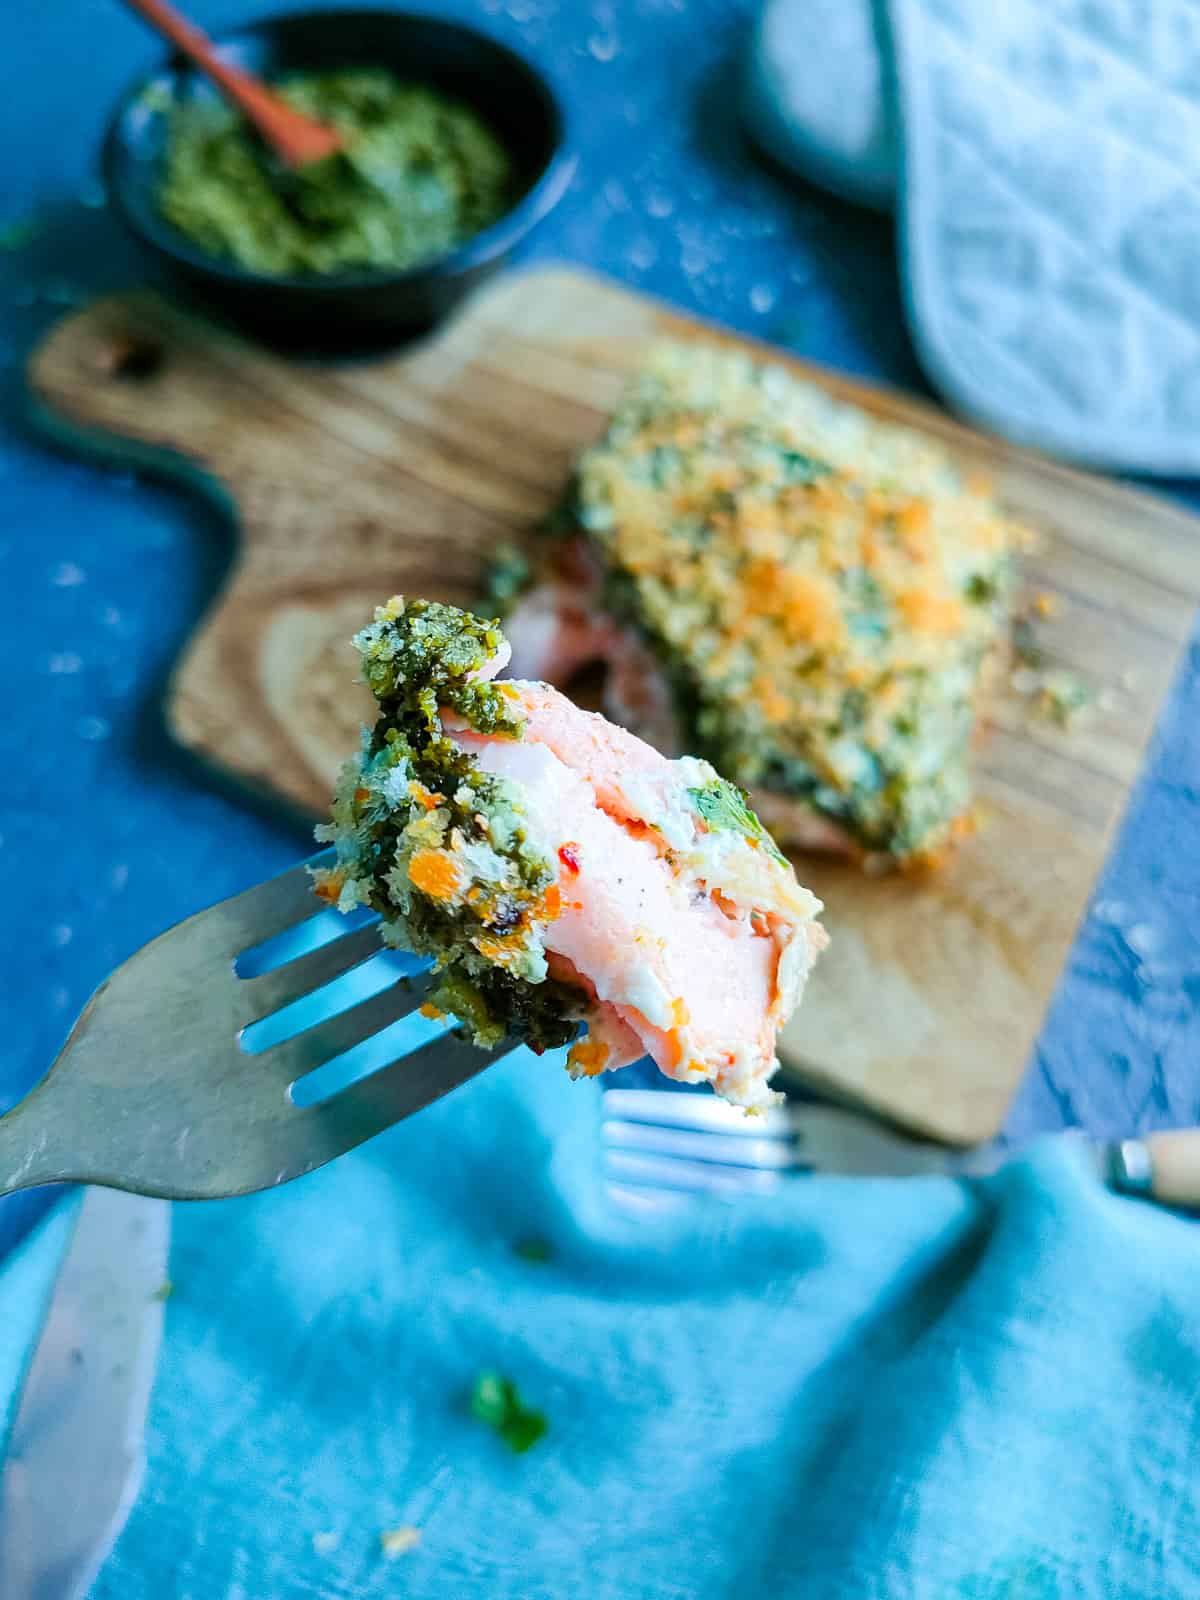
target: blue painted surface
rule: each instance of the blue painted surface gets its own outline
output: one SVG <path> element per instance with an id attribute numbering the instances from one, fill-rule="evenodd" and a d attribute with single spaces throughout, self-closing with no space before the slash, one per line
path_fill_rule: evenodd
<path id="1" fill-rule="evenodd" d="M 26 248 L 0 250 L 0 561 L 6 616 L 0 635 L 0 874 L 9 911 L 0 939 L 0 1093 L 9 1104 L 43 1073 L 89 992 L 115 964 L 172 921 L 291 862 L 307 845 L 301 832 L 224 794 L 169 745 L 158 708 L 164 679 L 183 641 L 221 581 L 231 536 L 209 509 L 181 495 L 58 456 L 21 428 L 21 353 L 69 302 L 146 276 L 95 191 L 94 155 L 107 110 L 125 80 L 156 55 L 156 44 L 115 0 L 77 0 L 69 6 L 13 7 L 0 29 L 0 228 L 33 214 L 42 229 Z M 902 321 L 889 223 L 778 178 L 753 159 L 734 121 L 733 69 L 753 8 L 710 0 L 486 1 L 439 8 L 480 22 L 551 70 L 570 106 L 581 162 L 573 188 L 526 256 L 572 259 L 829 364 L 912 388 L 923 387 Z M 1200 656 L 1194 648 L 1140 791 L 1009 1123 L 1014 1136 L 1079 1122 L 1103 1132 L 1200 1119 Z M 246 19 L 253 7 L 193 0 L 192 12 L 212 28 Z M 0 1209 L 0 1247 L 29 1209 L 11 1203 Z"/>

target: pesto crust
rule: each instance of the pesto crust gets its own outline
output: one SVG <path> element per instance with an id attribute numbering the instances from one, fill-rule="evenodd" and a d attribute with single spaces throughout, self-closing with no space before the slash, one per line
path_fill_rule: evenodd
<path id="1" fill-rule="evenodd" d="M 318 894 L 344 911 L 363 904 L 381 914 L 385 940 L 434 958 L 437 974 L 430 996 L 432 1007 L 457 1017 L 479 1044 L 491 1046 L 509 1034 L 540 1050 L 568 1042 L 576 1033 L 585 997 L 548 976 L 541 931 L 557 912 L 557 863 L 525 808 L 521 787 L 484 771 L 444 733 L 443 712 L 450 711 L 476 732 L 519 738 L 524 724 L 506 688 L 478 678 L 505 646 L 497 625 L 447 605 L 396 598 L 377 610 L 375 621 L 354 638 L 365 679 L 379 705 L 378 719 L 338 778 L 330 823 L 316 830 L 318 838 L 336 845 L 336 865 L 315 873 Z"/>
<path id="2" fill-rule="evenodd" d="M 843 830 L 863 851 L 905 860 L 932 855 L 962 826 L 969 803 L 968 753 L 989 658 L 1002 635 L 1010 607 L 1016 553 L 1029 537 L 999 510 L 986 485 L 963 473 L 936 442 L 844 406 L 778 368 L 757 365 L 741 353 L 703 345 L 663 344 L 633 379 L 602 441 L 583 454 L 553 531 L 581 531 L 603 568 L 603 605 L 646 642 L 670 686 L 686 749 L 707 759 L 742 788 L 799 798 Z"/>

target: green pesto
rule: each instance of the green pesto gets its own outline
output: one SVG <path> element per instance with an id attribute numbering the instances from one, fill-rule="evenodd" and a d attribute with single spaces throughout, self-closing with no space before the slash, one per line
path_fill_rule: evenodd
<path id="1" fill-rule="evenodd" d="M 433 1005 L 455 1017 L 478 1043 L 488 1047 L 511 1035 L 539 1051 L 568 1043 L 577 1032 L 582 996 L 547 975 L 537 936 L 538 903 L 557 878 L 558 867 L 524 809 L 521 787 L 484 771 L 444 733 L 442 713 L 450 709 L 478 732 L 520 738 L 524 721 L 498 686 L 472 678 L 492 661 L 505 642 L 497 624 L 438 602 L 391 602 L 355 639 L 365 679 L 379 704 L 379 718 L 338 780 L 331 824 L 318 830 L 318 837 L 336 842 L 344 908 L 362 903 L 381 913 L 387 938 L 435 961 L 437 969 L 429 994 Z M 415 854 L 430 848 L 472 865 L 471 894 L 448 900 L 420 892 L 406 872 Z M 511 966 L 499 965 L 479 952 L 478 941 L 514 952 Z"/>
<path id="2" fill-rule="evenodd" d="M 506 643 L 497 620 L 485 620 L 463 610 L 437 602 L 418 600 L 407 603 L 396 616 L 383 615 L 356 635 L 354 642 L 361 658 L 364 679 L 383 712 L 382 723 L 390 713 L 430 732 L 441 729 L 439 706 L 449 706 L 480 732 L 520 735 L 522 720 L 495 684 L 475 679 Z"/>
<path id="3" fill-rule="evenodd" d="M 296 109 L 337 128 L 346 138 L 345 150 L 298 171 L 284 173 L 239 113 L 223 101 L 208 99 L 169 103 L 166 169 L 159 199 L 166 218 L 203 248 L 256 273 L 275 276 L 315 275 L 364 270 L 405 270 L 442 255 L 499 219 L 513 201 L 513 171 L 506 151 L 475 111 L 427 87 L 402 83 L 383 70 L 367 69 L 289 76 L 275 86 Z"/>

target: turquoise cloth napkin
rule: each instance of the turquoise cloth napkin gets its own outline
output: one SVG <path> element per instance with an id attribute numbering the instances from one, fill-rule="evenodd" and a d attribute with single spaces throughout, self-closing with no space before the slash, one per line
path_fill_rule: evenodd
<path id="1" fill-rule="evenodd" d="M 773 1200 L 702 1204 L 673 1221 L 623 1219 L 608 1210 L 597 1174 L 597 1086 L 570 1084 L 552 1060 L 523 1053 L 335 1166 L 271 1195 L 175 1210 L 171 1302 L 148 1442 L 150 1463 L 143 1495 L 94 1591 L 94 1600 L 336 1600 L 397 1595 L 444 1600 L 706 1600 L 718 1597 L 1140 1600 L 1200 1594 L 1200 1526 L 1194 1489 L 1200 1446 L 1200 1235 L 1187 1221 L 1102 1191 L 1065 1144 L 1046 1146 L 987 1182 L 799 1180 Z M 483 1368 L 506 1374 L 548 1419 L 549 1433 L 523 1456 L 468 1414 L 468 1391 Z M 419 1545 L 389 1561 L 378 1533 L 403 1524 L 420 1528 Z M 534 1238 L 549 1246 L 549 1260 L 528 1260 L 516 1247 Z"/>

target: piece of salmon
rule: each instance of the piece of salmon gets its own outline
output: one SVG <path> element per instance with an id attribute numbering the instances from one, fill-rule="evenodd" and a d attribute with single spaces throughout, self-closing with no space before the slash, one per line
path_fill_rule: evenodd
<path id="1" fill-rule="evenodd" d="M 600 705 L 606 716 L 670 756 L 684 752 L 684 734 L 665 675 L 655 657 L 631 627 L 621 625 L 603 609 L 600 569 L 580 539 L 568 540 L 549 576 L 531 586 L 517 602 L 504 623 L 511 642 L 513 672 L 570 690 L 579 673 L 600 668 Z M 853 854 L 855 846 L 846 830 L 818 812 L 806 800 L 777 790 L 754 788 L 750 802 L 785 848 L 841 856 Z"/>
<path id="2" fill-rule="evenodd" d="M 529 576 L 541 582 L 518 599 L 505 620 L 521 676 L 544 677 L 574 695 L 581 665 L 590 690 L 604 677 L 600 708 L 661 747 L 704 755 L 770 812 L 781 843 L 851 855 L 869 872 L 934 866 L 971 825 L 971 735 L 980 725 L 990 663 L 1003 654 L 1020 552 L 1030 540 L 971 468 L 934 440 L 846 405 L 782 368 L 727 346 L 689 340 L 653 344 L 627 384 L 603 436 L 582 452 Z"/>
<path id="3" fill-rule="evenodd" d="M 821 909 L 738 791 L 705 762 L 686 755 L 672 760 L 633 733 L 579 707 L 545 682 L 499 678 L 510 652 L 498 625 L 437 602 L 392 598 L 354 639 L 380 716 L 338 778 L 330 821 L 317 834 L 336 846 L 336 863 L 316 870 L 317 892 L 345 911 L 364 904 L 381 913 L 384 939 L 433 958 L 428 1005 L 454 1016 L 481 1047 L 521 1038 L 538 1052 L 568 1044 L 572 1075 L 593 1075 L 648 1054 L 667 1075 L 687 1083 L 708 1082 L 725 1098 L 751 1108 L 770 1102 L 778 1031 L 794 1009 L 825 935 L 816 919 Z"/>
<path id="4" fill-rule="evenodd" d="M 560 862 L 561 911 L 543 932 L 552 972 L 579 984 L 591 998 L 588 1038 L 572 1047 L 571 1066 L 589 1076 L 648 1054 L 665 1074 L 684 1082 L 709 1081 L 724 1098 L 751 1107 L 770 1099 L 766 1084 L 776 1065 L 775 1035 L 795 1007 L 825 933 L 814 919 L 821 905 L 797 884 L 791 868 L 754 836 L 711 827 L 697 814 L 692 793 L 717 777 L 704 762 L 669 759 L 625 729 L 578 707 L 545 683 L 504 683 L 526 720 L 522 740 L 479 735 L 447 715 L 447 732 L 485 771 L 519 784 Z"/>

